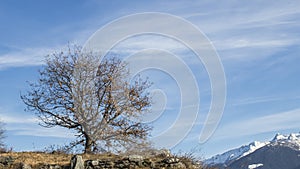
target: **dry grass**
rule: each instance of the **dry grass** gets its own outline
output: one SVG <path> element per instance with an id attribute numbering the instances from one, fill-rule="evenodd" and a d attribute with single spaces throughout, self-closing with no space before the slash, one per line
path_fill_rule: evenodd
<path id="1" fill-rule="evenodd" d="M 33 166 L 40 164 L 51 164 L 66 165 L 70 164 L 70 160 L 72 156 L 73 155 L 67 154 L 53 154 L 38 152 L 11 152 L 7 153 L 1 153 L 0 156 L 9 156 L 13 157 L 15 163 L 24 163 Z M 120 157 L 114 155 L 108 154 L 94 155 L 90 155 L 84 154 L 82 156 L 84 160 L 88 160 L 105 159 L 115 158 L 113 159 L 120 158 Z"/>
<path id="2" fill-rule="evenodd" d="M 0 153 L 0 156 L 11 156 L 14 160 L 14 165 L 18 165 L 18 164 L 22 163 L 30 165 L 34 168 L 40 168 L 38 167 L 44 164 L 56 165 L 65 166 L 70 164 L 70 160 L 73 155 L 69 154 L 61 154 L 53 153 L 55 154 L 40 152 L 8 152 L 6 153 Z M 99 154 L 95 155 L 89 154 L 83 154 L 82 156 L 84 161 L 86 160 L 90 160 L 103 159 L 101 160 L 108 159 L 112 159 L 116 160 L 120 159 L 124 157 L 111 154 Z M 183 159 L 183 157 L 179 157 L 187 166 L 191 165 L 191 159 Z M 160 157 L 152 157 L 151 160 L 153 162 L 162 160 L 162 158 Z M 19 168 L 14 166 L 10 168 Z"/>

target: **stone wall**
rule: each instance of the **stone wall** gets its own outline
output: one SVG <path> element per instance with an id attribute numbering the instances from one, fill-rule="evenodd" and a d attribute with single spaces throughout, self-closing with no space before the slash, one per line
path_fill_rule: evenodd
<path id="1" fill-rule="evenodd" d="M 87 169 L 107 168 L 151 168 L 155 169 L 168 168 L 188 168 L 177 158 L 172 157 L 161 160 L 157 160 L 145 159 L 141 156 L 139 156 L 133 155 L 135 156 L 130 156 L 122 159 L 116 160 L 88 160 L 84 163 Z M 81 169 L 79 168 L 73 168 L 76 169 Z"/>

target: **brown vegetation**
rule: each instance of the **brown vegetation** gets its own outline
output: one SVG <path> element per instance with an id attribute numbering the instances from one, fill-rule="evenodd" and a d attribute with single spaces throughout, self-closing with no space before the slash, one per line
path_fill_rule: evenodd
<path id="1" fill-rule="evenodd" d="M 65 165 L 69 165 L 70 161 L 70 160 L 73 155 L 69 154 L 64 154 L 58 153 L 60 154 L 52 153 L 54 154 L 39 152 L 9 152 L 7 153 L 1 153 L 0 156 L 5 157 L 11 157 L 14 159 L 14 163 L 24 163 L 33 166 L 41 164 L 52 164 Z M 119 158 L 119 157 L 112 154 L 82 154 L 83 160 L 91 160 L 102 159 Z"/>

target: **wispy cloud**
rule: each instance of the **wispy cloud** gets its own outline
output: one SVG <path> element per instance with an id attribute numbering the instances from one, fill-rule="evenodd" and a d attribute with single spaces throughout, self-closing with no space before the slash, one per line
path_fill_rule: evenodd
<path id="1" fill-rule="evenodd" d="M 290 129 L 295 129 L 300 127 L 299 118 L 300 120 L 300 109 L 293 109 L 295 110 L 291 110 L 283 112 L 272 114 L 271 115 L 259 116 L 259 117 L 246 120 L 232 122 L 223 126 L 218 129 L 215 135 L 216 139 L 226 139 L 231 138 L 231 139 L 239 137 L 265 133 L 268 132 L 272 132 Z"/>
<path id="2" fill-rule="evenodd" d="M 58 127 L 50 128 L 45 128 L 41 126 L 38 125 L 40 121 L 37 117 L 30 115 L 26 115 L 24 114 L 20 116 L 19 114 L 12 112 L 10 112 L 0 107 L 0 111 L 1 115 L 0 120 L 5 124 L 4 127 L 5 129 L 15 135 L 37 136 L 44 137 L 48 137 L 69 138 L 74 138 L 74 133 L 72 133 L 72 131 Z"/>
<path id="3" fill-rule="evenodd" d="M 219 41 L 215 41 L 213 42 L 218 48 L 216 49 L 221 50 L 235 49 L 244 48 L 275 48 L 287 46 L 295 44 L 297 41 L 298 40 L 288 39 L 289 40 L 283 39 L 265 39 L 239 38 L 236 38 L 232 39 L 228 39 Z"/>
<path id="4" fill-rule="evenodd" d="M 293 24 L 298 23 L 293 21 L 293 16 L 298 15 L 300 11 L 296 4 L 298 3 L 288 3 L 284 1 L 279 2 L 270 4 L 269 2 L 260 2 L 260 4 L 253 2 L 241 2 L 237 1 L 230 3 L 220 3 L 216 6 L 213 1 L 209 3 L 204 3 L 200 1 L 197 3 L 193 4 L 193 6 L 197 6 L 202 7 L 202 13 L 207 14 L 203 17 L 199 17 L 191 18 L 193 22 L 201 23 L 202 27 L 205 28 L 207 27 L 209 31 L 206 33 L 214 33 L 227 31 L 234 30 L 248 29 L 268 26 L 286 24 Z M 183 6 L 187 6 L 186 12 L 190 14 L 182 15 L 187 16 L 187 20 L 189 16 L 197 16 L 198 11 L 188 9 L 192 4 L 186 3 L 188 4 L 180 4 Z M 207 6 L 208 4 L 212 5 L 214 4 L 215 8 L 203 8 L 203 6 Z M 236 8 L 232 8 L 232 6 L 236 6 Z"/>
<path id="5" fill-rule="evenodd" d="M 252 50 L 259 48 L 272 49 L 292 45 L 298 43 L 300 39 L 298 39 L 286 32 L 286 36 L 282 38 L 282 29 L 287 26 L 291 27 L 298 23 L 296 20 L 289 17 L 299 14 L 299 9 L 294 6 L 289 5 L 285 3 L 279 3 L 266 6 L 257 7 L 257 5 L 247 5 L 247 8 L 238 8 L 231 11 L 225 10 L 227 5 L 222 3 L 224 9 L 220 10 L 218 7 L 209 11 L 203 7 L 211 4 L 206 2 L 190 3 L 182 3 L 176 2 L 170 6 L 170 12 L 175 11 L 178 15 L 188 19 L 194 24 L 204 31 L 213 40 L 213 44 L 216 46 L 217 50 L 228 50 L 244 48 L 253 48 Z M 30 66 L 40 65 L 43 64 L 43 56 L 50 53 L 48 48 L 32 48 L 30 49 L 25 49 L 0 56 L 0 69 L 9 67 Z M 141 49 L 149 48 L 149 46 L 172 51 L 186 51 L 187 49 L 182 44 L 164 40 L 159 40 L 156 36 L 145 38 L 140 38 L 123 43 L 119 49 L 125 52 L 134 52 Z M 72 39 L 78 39 L 74 41 L 82 42 L 98 28 L 91 24 L 99 20 L 99 17 L 85 21 L 92 27 L 81 27 L 80 29 L 66 34 L 74 36 Z M 261 27 L 265 28 L 275 26 L 277 27 L 268 33 L 263 29 L 256 29 Z M 198 7 L 204 10 L 190 10 L 191 6 Z M 232 56 L 232 55 L 225 58 L 234 59 L 241 56 L 240 55 Z M 56 28 L 58 32 L 66 31 L 66 28 Z M 166 23 L 166 30 L 179 29 L 175 27 L 167 27 Z M 255 31 L 245 31 L 250 29 L 255 29 Z M 280 5 L 280 10 L 277 9 Z"/>
<path id="6" fill-rule="evenodd" d="M 51 49 L 43 48 L 29 48 L 25 49 L 20 49 L 20 50 L 7 53 L 0 56 L 0 70 L 3 69 L 11 67 L 18 67 L 31 66 L 35 66 L 44 64 L 44 60 L 46 55 L 51 53 L 52 50 Z"/>
<path id="7" fill-rule="evenodd" d="M 269 57 L 281 50 L 283 50 L 287 47 L 299 44 L 300 39 L 297 33 L 300 25 L 299 22 L 299 16 L 300 12 L 297 3 L 288 3 L 284 1 L 273 3 L 271 4 L 267 2 L 240 2 L 236 1 L 231 3 L 225 4 L 220 2 L 212 9 L 208 7 L 215 2 L 199 2 L 194 4 L 193 6 L 207 6 L 208 8 L 202 8 L 202 10 L 191 10 L 189 14 L 186 14 L 186 18 L 196 25 L 211 39 L 222 59 L 231 62 L 242 61 L 250 59 L 257 59 Z M 182 9 L 185 5 L 187 9 L 192 4 L 181 4 Z M 205 15 L 196 17 L 199 11 Z M 232 6 L 236 6 L 236 8 L 232 8 Z"/>
<path id="8" fill-rule="evenodd" d="M 281 101 L 292 100 L 296 100 L 300 99 L 300 97 L 291 97 L 287 98 L 285 97 L 269 96 L 260 96 L 262 97 L 258 97 L 246 98 L 233 101 L 234 103 L 230 105 L 234 106 L 247 105 L 252 104 L 263 103 L 270 102 Z"/>
<path id="9" fill-rule="evenodd" d="M 14 135 L 31 136 L 48 137 L 65 138 L 75 138 L 75 137 L 74 133 L 73 133 L 69 130 L 61 128 L 56 127 L 54 128 L 44 128 L 40 126 L 33 125 L 31 126 L 25 127 L 13 129 L 9 129 Z"/>
<path id="10" fill-rule="evenodd" d="M 29 117 L 12 116 L 4 115 L 2 114 L 1 117 L 1 121 L 7 124 L 21 124 L 19 123 L 24 124 L 28 124 L 37 123 L 38 121 L 38 119 L 34 117 L 29 116 Z"/>

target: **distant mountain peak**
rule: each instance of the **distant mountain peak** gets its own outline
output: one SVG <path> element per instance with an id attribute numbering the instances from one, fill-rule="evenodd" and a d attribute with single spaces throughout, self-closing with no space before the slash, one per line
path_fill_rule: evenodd
<path id="1" fill-rule="evenodd" d="M 300 133 L 292 133 L 289 135 L 284 135 L 277 133 L 273 139 L 272 138 L 272 142 L 281 141 L 300 141 Z"/>
<path id="2" fill-rule="evenodd" d="M 274 142 L 280 140 L 286 139 L 286 136 L 283 135 L 279 133 L 278 132 L 272 140 L 272 142 Z"/>
<path id="3" fill-rule="evenodd" d="M 272 139 L 271 144 L 272 145 L 278 145 L 285 146 L 295 149 L 300 150 L 300 133 L 291 133 L 290 135 L 286 135 L 276 134 L 276 136 Z"/>

